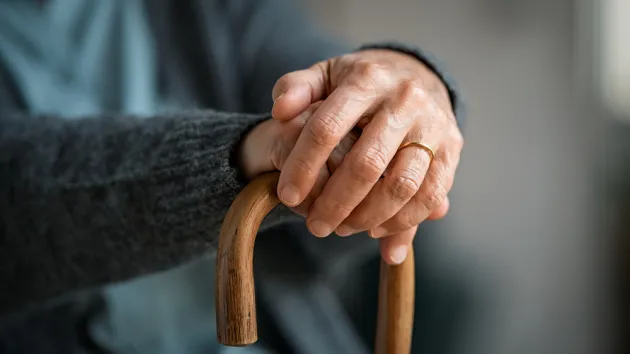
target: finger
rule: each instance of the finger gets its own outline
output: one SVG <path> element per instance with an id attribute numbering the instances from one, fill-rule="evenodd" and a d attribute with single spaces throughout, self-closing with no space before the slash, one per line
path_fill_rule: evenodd
<path id="1" fill-rule="evenodd" d="M 443 203 L 436 209 L 431 213 L 427 219 L 428 220 L 438 220 L 444 218 L 447 214 L 449 210 L 450 204 L 450 202 L 448 196 L 447 197 Z"/>
<path id="2" fill-rule="evenodd" d="M 328 78 L 327 77 L 327 62 L 321 62 L 307 69 L 293 72 L 283 75 L 276 83 L 272 91 L 272 96 L 274 103 L 271 114 L 273 118 L 279 120 L 285 120 L 292 119 L 306 109 L 310 104 L 323 99 L 326 95 Z"/>
<path id="3" fill-rule="evenodd" d="M 272 154 L 272 161 L 277 170 L 282 170 L 285 163 L 298 138 L 301 131 L 308 120 L 320 105 L 323 101 L 319 101 L 312 104 L 294 119 L 284 122 L 275 122 L 279 127 L 276 129 L 278 138 L 275 141 L 275 148 Z M 307 213 L 315 199 L 319 196 L 330 175 L 328 168 L 322 168 L 312 189 L 309 194 L 301 204 L 293 208 L 293 211 L 306 218 Z"/>
<path id="4" fill-rule="evenodd" d="M 300 204 L 313 186 L 319 170 L 325 163 L 333 150 L 341 140 L 351 129 L 359 118 L 374 102 L 374 98 L 363 95 L 360 90 L 350 87 L 336 89 L 322 104 L 306 124 L 281 173 L 278 186 L 278 194 L 282 202 L 288 206 L 294 206 Z"/>
<path id="5" fill-rule="evenodd" d="M 332 175 L 342 163 L 346 156 L 351 150 L 354 144 L 359 140 L 360 133 L 354 129 L 346 135 L 333 151 L 326 162 L 329 173 Z"/>
<path id="6" fill-rule="evenodd" d="M 374 228 L 385 222 L 402 209 L 419 190 L 430 163 L 430 157 L 426 151 L 411 146 L 398 151 L 386 173 L 376 184 L 366 197 L 343 222 L 337 230 L 337 235 L 346 236 Z"/>
<path id="7" fill-rule="evenodd" d="M 308 212 L 314 202 L 321 194 L 323 190 L 325 185 L 330 177 L 328 169 L 324 167 L 320 171 L 317 179 L 314 186 L 311 190 L 308 195 L 302 203 L 293 209 L 297 214 L 306 217 L 308 214 Z"/>
<path id="8" fill-rule="evenodd" d="M 276 121 L 272 121 L 274 124 L 274 132 L 271 134 L 273 143 L 273 148 L 271 152 L 271 160 L 276 169 L 280 171 L 284 168 L 286 161 L 294 147 L 306 123 L 321 104 L 323 101 L 319 101 L 312 104 L 305 110 L 299 114 L 292 120 L 282 122 Z"/>
<path id="9" fill-rule="evenodd" d="M 414 145 L 410 145 L 397 152 L 392 164 L 387 169 L 384 178 L 380 179 L 368 195 L 343 223 L 342 227 L 337 230 L 340 235 L 348 235 L 373 228 L 383 223 L 396 214 L 418 192 L 430 163 L 431 157 L 428 152 Z M 440 119 L 434 119 L 434 108 L 426 103 L 426 93 L 414 83 L 405 83 L 400 87 L 398 103 L 398 115 L 406 114 L 410 122 L 414 124 L 412 131 L 406 137 L 405 141 L 412 141 L 421 142 L 430 146 L 438 146 L 444 135 L 440 130 Z"/>
<path id="10" fill-rule="evenodd" d="M 321 196 L 315 201 L 306 222 L 313 233 L 322 235 L 331 233 L 362 201 L 382 176 L 397 150 L 413 123 L 412 116 L 407 114 L 406 107 L 399 107 L 395 110 L 391 109 L 380 109 L 370 123 L 366 126 L 358 140 L 340 166 L 328 182 Z"/>
<path id="11" fill-rule="evenodd" d="M 381 225 L 369 231 L 369 234 L 373 237 L 378 238 L 397 233 L 403 231 L 419 224 L 423 221 L 446 201 L 447 195 L 452 186 L 456 167 L 459 160 L 459 153 L 444 153 L 439 150 L 434 160 L 431 164 L 418 193 L 393 217 Z"/>
<path id="12" fill-rule="evenodd" d="M 358 138 L 357 133 L 351 132 L 345 137 L 344 137 L 338 146 L 334 150 L 327 162 L 327 166 L 322 168 L 314 186 L 304 202 L 294 209 L 300 215 L 306 217 L 312 204 L 321 194 L 325 185 L 330 177 L 330 176 L 342 162 L 344 157 Z"/>
<path id="13" fill-rule="evenodd" d="M 410 145 L 396 152 L 396 157 L 384 176 L 378 182 L 361 203 L 343 223 L 342 227 L 337 230 L 340 235 L 348 235 L 373 228 L 385 222 L 401 210 L 418 191 L 421 185 L 430 163 L 431 154 L 415 145 Z M 438 146 L 443 139 L 444 135 L 441 130 L 441 119 L 436 118 L 435 108 L 427 102 L 426 93 L 415 84 L 411 82 L 403 84 L 400 88 L 400 97 L 399 104 L 412 112 L 410 121 L 415 124 L 411 132 L 404 141 L 421 142 L 430 146 Z"/>
<path id="14" fill-rule="evenodd" d="M 412 243 L 417 231 L 417 226 L 412 228 L 390 236 L 382 239 L 380 241 L 381 254 L 386 263 L 393 265 L 400 264 L 405 260 L 409 252 L 409 248 L 412 247 Z"/>

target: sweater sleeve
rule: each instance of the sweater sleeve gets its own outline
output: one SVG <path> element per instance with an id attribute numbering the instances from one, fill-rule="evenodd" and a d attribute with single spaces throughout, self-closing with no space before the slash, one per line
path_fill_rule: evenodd
<path id="1" fill-rule="evenodd" d="M 0 281 L 0 314 L 20 309 L 29 304 L 74 291 L 169 268 L 216 249 L 218 235 L 223 218 L 235 196 L 244 184 L 231 157 L 241 137 L 253 126 L 269 116 L 201 111 L 178 115 L 143 119 L 136 117 L 100 117 L 72 120 L 50 117 L 7 115 L 0 116 Z M 286 209 L 274 214 L 266 223 L 279 222 L 290 214 Z"/>

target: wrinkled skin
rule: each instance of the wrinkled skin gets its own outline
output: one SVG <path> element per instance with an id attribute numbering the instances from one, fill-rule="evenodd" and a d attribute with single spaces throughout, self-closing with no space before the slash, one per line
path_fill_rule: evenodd
<path id="1" fill-rule="evenodd" d="M 306 217 L 308 228 L 315 236 L 324 237 L 335 231 L 339 235 L 344 236 L 366 231 L 373 237 L 381 239 L 383 258 L 390 263 L 403 262 L 418 225 L 426 219 L 443 217 L 447 213 L 449 205 L 447 194 L 451 189 L 463 144 L 463 139 L 456 122 L 446 88 L 435 74 L 414 57 L 390 50 L 367 50 L 323 61 L 307 69 L 290 73 L 279 79 L 273 90 L 274 106 L 272 113 L 274 119 L 261 124 L 250 133 L 244 142 L 243 159 L 246 173 L 251 176 L 270 170 L 281 170 L 278 191 L 281 201 Z M 418 141 L 430 146 L 436 155 L 433 161 L 425 150 L 412 146 L 397 150 L 401 145 L 410 141 Z"/>

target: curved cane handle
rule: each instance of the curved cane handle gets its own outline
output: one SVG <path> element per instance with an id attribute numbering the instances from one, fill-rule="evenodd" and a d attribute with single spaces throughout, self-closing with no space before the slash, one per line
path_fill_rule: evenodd
<path id="1" fill-rule="evenodd" d="M 217 257 L 216 300 L 218 342 L 228 346 L 245 346 L 257 342 L 257 331 L 253 269 L 253 254 L 256 235 L 263 219 L 279 202 L 276 192 L 279 173 L 273 172 L 262 176 L 253 181 L 240 193 L 232 204 L 224 220 L 220 235 Z M 398 266 L 390 266 L 383 263 L 381 269 L 376 352 L 380 354 L 406 354 L 410 352 L 414 304 L 414 268 L 413 253 L 410 252 L 405 262 Z"/>

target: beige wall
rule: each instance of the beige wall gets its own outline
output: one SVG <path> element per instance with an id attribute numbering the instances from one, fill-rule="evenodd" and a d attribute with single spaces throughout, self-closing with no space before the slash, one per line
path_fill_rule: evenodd
<path id="1" fill-rule="evenodd" d="M 452 211 L 440 230 L 444 235 L 435 247 L 432 263 L 437 277 L 451 269 L 466 269 L 475 280 L 475 310 L 461 337 L 461 353 L 507 354 L 518 353 L 600 353 L 602 348 L 594 347 L 603 328 L 600 307 L 603 292 L 599 251 L 604 242 L 602 235 L 592 233 L 594 210 L 586 202 L 591 196 L 594 151 L 587 144 L 597 142 L 597 119 L 575 90 L 574 7 L 572 1 L 442 0 L 310 0 L 309 4 L 320 21 L 329 29 L 355 43 L 393 38 L 430 49 L 445 61 L 464 89 L 469 106 L 465 151 L 452 196 Z"/>

